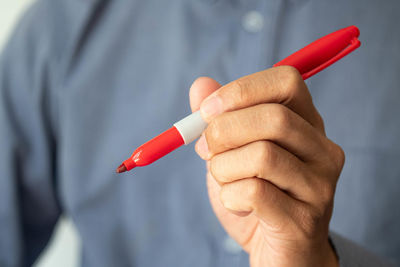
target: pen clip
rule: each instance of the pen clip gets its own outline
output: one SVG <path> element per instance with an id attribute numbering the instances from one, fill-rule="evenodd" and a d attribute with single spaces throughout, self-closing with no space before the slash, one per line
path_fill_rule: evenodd
<path id="1" fill-rule="evenodd" d="M 361 43 L 356 36 L 350 41 L 349 45 L 336 55 L 327 61 L 318 66 L 311 70 L 303 74 L 302 75 L 303 80 L 305 80 L 317 73 L 321 71 L 334 63 L 347 55 L 359 47 L 360 47 Z"/>

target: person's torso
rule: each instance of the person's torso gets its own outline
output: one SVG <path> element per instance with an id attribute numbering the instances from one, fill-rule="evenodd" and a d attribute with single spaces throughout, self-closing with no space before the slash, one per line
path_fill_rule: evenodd
<path id="1" fill-rule="evenodd" d="M 395 24 L 400 8 L 398 1 L 346 1 L 290 0 L 258 1 L 198 0 L 148 1 L 104 1 L 97 5 L 89 4 L 76 14 L 75 29 L 64 71 L 54 92 L 58 112 L 58 190 L 64 210 L 73 220 L 81 236 L 83 248 L 83 266 L 243 266 L 248 264 L 247 256 L 226 234 L 215 217 L 209 204 L 205 180 L 205 163 L 194 153 L 192 145 L 180 149 L 151 165 L 120 175 L 115 174 L 115 169 L 136 147 L 163 131 L 190 112 L 188 96 L 189 87 L 197 76 L 210 76 L 223 84 L 240 77 L 266 68 L 323 35 L 352 24 L 360 27 L 362 46 L 358 51 L 307 81 L 315 103 L 325 121 L 328 136 L 346 151 L 346 164 L 337 188 L 335 210 L 331 224 L 332 229 L 383 255 L 399 259 L 400 235 L 397 226 L 400 222 L 400 216 L 396 207 L 400 191 L 400 123 L 398 119 L 400 112 L 400 57 L 398 51 L 400 36 Z"/>

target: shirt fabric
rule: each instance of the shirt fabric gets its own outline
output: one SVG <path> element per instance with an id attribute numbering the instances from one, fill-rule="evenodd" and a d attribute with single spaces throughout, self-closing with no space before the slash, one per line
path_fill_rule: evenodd
<path id="1" fill-rule="evenodd" d="M 136 147 L 168 128 L 176 121 L 189 114 L 188 89 L 197 76 L 209 76 L 224 84 L 245 75 L 262 70 L 323 35 L 353 24 L 360 28 L 362 47 L 333 66 L 307 81 L 314 102 L 324 119 L 328 137 L 343 147 L 346 154 L 346 163 L 337 187 L 334 212 L 331 222 L 332 240 L 343 266 L 376 266 L 385 260 L 400 261 L 399 207 L 400 179 L 400 74 L 400 36 L 398 28 L 399 0 L 353 0 L 169 0 L 124 1 L 118 0 L 38 0 L 23 17 L 1 57 L 0 70 L 0 266 L 30 266 L 45 246 L 60 215 L 65 214 L 72 219 L 82 240 L 82 266 L 230 266 L 248 266 L 248 257 L 227 235 L 214 215 L 208 200 L 205 179 L 205 163 L 193 152 L 193 145 L 183 147 L 150 166 L 117 175 L 114 170 Z"/>

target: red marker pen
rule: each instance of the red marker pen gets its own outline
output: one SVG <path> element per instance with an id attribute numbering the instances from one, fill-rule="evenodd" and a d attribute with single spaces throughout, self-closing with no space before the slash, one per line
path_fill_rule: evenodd
<path id="1" fill-rule="evenodd" d="M 274 65 L 274 66 L 289 65 L 294 67 L 301 73 L 304 80 L 310 77 L 324 69 L 358 48 L 361 44 L 358 39 L 359 33 L 359 29 L 354 26 L 350 26 L 325 36 L 317 40 Z M 198 138 L 208 125 L 203 120 L 199 111 L 197 111 L 177 122 L 171 128 L 137 148 L 130 157 L 121 164 L 117 169 L 118 174 L 127 171 L 139 166 L 143 166 L 148 165 L 176 149 L 184 144 L 186 145 Z"/>

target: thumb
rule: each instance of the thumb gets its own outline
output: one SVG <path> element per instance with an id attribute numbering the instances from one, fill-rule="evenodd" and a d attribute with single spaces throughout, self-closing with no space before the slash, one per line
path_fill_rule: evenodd
<path id="1" fill-rule="evenodd" d="M 190 89 L 189 96 L 190 100 L 190 104 L 192 111 L 193 112 L 197 111 L 200 107 L 201 102 L 209 95 L 222 86 L 218 83 L 218 82 L 211 78 L 207 77 L 198 77 L 193 83 Z"/>

